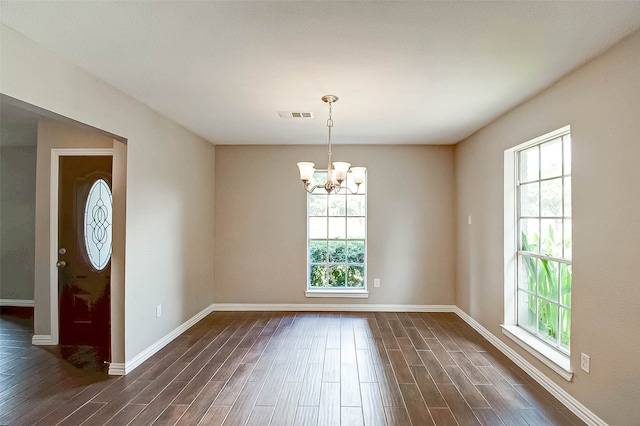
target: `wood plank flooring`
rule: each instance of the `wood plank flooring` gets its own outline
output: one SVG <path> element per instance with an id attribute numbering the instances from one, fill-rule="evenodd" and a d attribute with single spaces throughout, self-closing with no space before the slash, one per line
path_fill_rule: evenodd
<path id="1" fill-rule="evenodd" d="M 0 319 L 0 425 L 321 425 L 579 425 L 583 422 L 454 314 L 447 313 L 257 312 L 215 312 L 205 318 L 126 376 L 111 377 L 89 364 L 75 366 L 66 361 L 56 349 L 31 346 L 33 321 L 3 314 Z"/>

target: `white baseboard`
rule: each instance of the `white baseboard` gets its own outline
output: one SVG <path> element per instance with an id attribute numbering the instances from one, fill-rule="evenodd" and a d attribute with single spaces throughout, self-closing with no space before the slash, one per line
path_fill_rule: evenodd
<path id="1" fill-rule="evenodd" d="M 55 345 L 52 340 L 52 336 L 50 335 L 34 335 L 32 338 L 32 344 L 38 346 L 48 346 Z"/>
<path id="2" fill-rule="evenodd" d="M 127 374 L 126 365 L 125 363 L 111 363 L 109 364 L 108 373 L 110 375 L 116 375 L 118 376 Z"/>
<path id="3" fill-rule="evenodd" d="M 607 426 L 607 423 L 601 419 L 581 403 L 536 368 L 524 358 L 490 332 L 465 312 L 456 306 L 454 312 L 462 319 L 522 369 L 555 397 L 577 416 L 590 426 Z"/>
<path id="4" fill-rule="evenodd" d="M 183 333 L 189 328 L 205 317 L 214 310 L 212 304 L 201 311 L 172 331 L 140 353 L 131 360 L 124 363 L 111 363 L 108 370 L 108 374 L 113 375 L 126 375 L 172 341 Z"/>
<path id="5" fill-rule="evenodd" d="M 363 312 L 455 312 L 455 305 L 398 305 L 376 304 L 253 304 L 218 303 L 211 305 L 214 311 L 319 311 L 340 311 Z"/>
<path id="6" fill-rule="evenodd" d="M 11 299 L 0 299 L 0 306 L 15 307 L 34 307 L 34 300 Z"/>

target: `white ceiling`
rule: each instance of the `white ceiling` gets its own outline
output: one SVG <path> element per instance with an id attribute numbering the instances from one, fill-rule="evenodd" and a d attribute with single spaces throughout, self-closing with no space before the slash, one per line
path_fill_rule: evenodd
<path id="1" fill-rule="evenodd" d="M 634 31 L 640 29 L 640 1 L 536 2 L 346 2 L 310 1 L 274 2 L 206 1 L 76 2 L 58 1 L 1 1 L 2 22 L 210 141 L 217 144 L 325 144 L 327 107 L 319 98 L 327 93 L 340 96 L 333 110 L 335 143 L 408 144 L 453 144 L 466 137 Z M 315 119 L 280 119 L 277 111 L 314 112 Z"/>

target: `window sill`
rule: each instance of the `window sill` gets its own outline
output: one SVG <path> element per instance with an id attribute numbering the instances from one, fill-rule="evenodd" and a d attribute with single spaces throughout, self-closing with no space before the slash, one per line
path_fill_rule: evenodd
<path id="1" fill-rule="evenodd" d="M 571 381 L 573 377 L 573 371 L 571 370 L 570 357 L 561 353 L 550 347 L 517 326 L 511 325 L 501 325 L 503 334 L 504 334 L 544 364 L 566 380 Z"/>
<path id="2" fill-rule="evenodd" d="M 369 298 L 369 293 L 366 289 L 350 290 L 319 290 L 314 289 L 305 291 L 305 296 L 309 298 L 313 297 L 318 298 Z"/>

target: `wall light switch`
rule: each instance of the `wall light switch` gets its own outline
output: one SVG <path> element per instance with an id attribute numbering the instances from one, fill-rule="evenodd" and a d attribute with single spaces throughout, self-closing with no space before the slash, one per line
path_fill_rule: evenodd
<path id="1" fill-rule="evenodd" d="M 162 306 L 161 304 L 156 306 L 156 318 L 157 318 L 161 317 L 162 313 Z"/>
<path id="2" fill-rule="evenodd" d="M 581 369 L 587 373 L 591 372 L 590 371 L 590 356 L 584 353 L 581 353 Z"/>
<path id="3" fill-rule="evenodd" d="M 472 222 L 472 217 L 470 214 L 468 217 L 468 224 L 470 225 Z"/>

